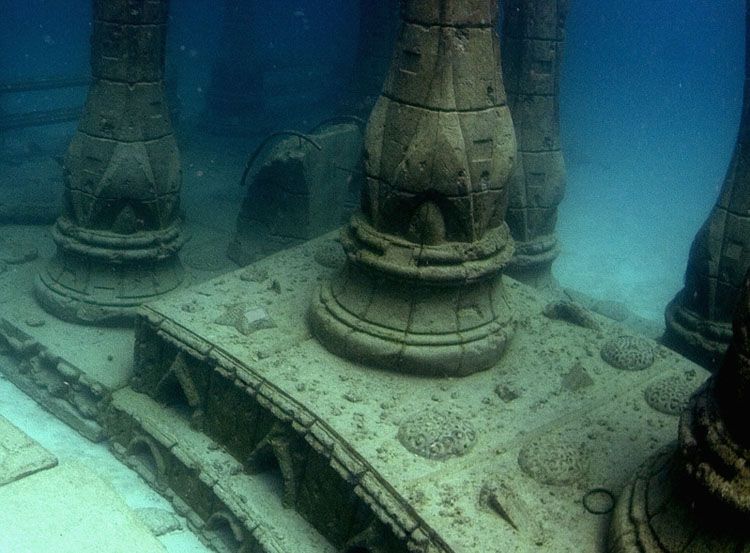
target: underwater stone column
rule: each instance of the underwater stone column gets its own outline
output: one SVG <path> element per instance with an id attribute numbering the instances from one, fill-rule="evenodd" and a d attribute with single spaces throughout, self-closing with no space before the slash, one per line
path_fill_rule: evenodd
<path id="1" fill-rule="evenodd" d="M 91 44 L 91 61 L 93 78 L 82 119 L 67 152 L 64 169 L 63 212 L 51 230 L 58 250 L 36 281 L 36 296 L 45 308 L 60 318 L 91 324 L 118 324 L 128 321 L 138 305 L 177 287 L 183 279 L 183 271 L 177 256 L 182 240 L 178 210 L 181 179 L 179 156 L 166 105 L 163 79 L 168 0 L 95 0 L 93 4 L 94 23 Z"/>
<path id="2" fill-rule="evenodd" d="M 694 239 L 689 255 L 683 288 L 668 305 L 665 312 L 666 328 L 664 340 L 667 345 L 712 370 L 716 369 L 731 338 L 731 319 L 744 274 L 750 266 L 750 37 L 746 37 L 744 96 L 742 114 L 735 149 L 717 203 Z M 746 14 L 746 30 L 750 33 L 750 14 Z"/>
<path id="3" fill-rule="evenodd" d="M 745 277 L 734 323 L 734 333 L 727 353 L 719 370 L 692 398 L 680 421 L 679 430 L 679 445 L 671 450 L 662 450 L 646 462 L 618 500 L 609 533 L 609 553 L 671 553 L 675 551 L 689 551 L 693 553 L 732 553 L 750 550 L 750 426 L 746 423 L 750 407 L 750 271 Z"/>
<path id="4" fill-rule="evenodd" d="M 502 289 L 501 270 L 513 254 L 513 242 L 504 219 L 516 148 L 515 137 L 499 68 L 499 41 L 495 31 L 498 3 L 494 0 L 407 0 L 402 3 L 402 24 L 385 87 L 370 116 L 365 139 L 366 185 L 361 196 L 361 212 L 354 215 L 341 237 L 348 260 L 343 271 L 318 289 L 310 313 L 311 328 L 320 341 L 333 352 L 356 361 L 396 371 L 439 376 L 464 375 L 491 367 L 501 357 L 511 332 L 511 315 Z"/>
<path id="5" fill-rule="evenodd" d="M 510 185 L 509 205 L 506 218 L 515 242 L 515 254 L 505 271 L 510 275 L 533 286 L 543 286 L 552 284 L 551 266 L 559 252 L 558 238 L 555 232 L 558 206 L 563 197 L 566 177 L 559 132 L 559 100 L 560 76 L 565 34 L 565 23 L 568 11 L 568 0 L 504 0 L 502 51 L 503 76 L 518 143 L 518 160 Z"/>

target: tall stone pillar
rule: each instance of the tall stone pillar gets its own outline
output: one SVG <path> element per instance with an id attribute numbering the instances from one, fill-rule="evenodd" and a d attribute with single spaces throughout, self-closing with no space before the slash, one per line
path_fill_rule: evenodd
<path id="1" fill-rule="evenodd" d="M 664 343 L 711 370 L 716 369 L 731 338 L 731 318 L 743 277 L 750 263 L 750 37 L 746 37 L 743 108 L 736 145 L 717 203 L 695 237 L 689 255 L 683 288 L 668 305 L 665 312 L 666 328 Z M 750 13 L 746 13 L 746 29 L 750 34 Z"/>
<path id="2" fill-rule="evenodd" d="M 718 372 L 694 395 L 682 416 L 679 427 L 679 445 L 671 451 L 661 451 L 642 465 L 635 478 L 618 500 L 609 533 L 609 553 L 733 553 L 750 551 L 750 427 L 747 420 L 750 407 L 750 271 L 745 277 L 734 322 L 734 333 L 728 351 Z"/>
<path id="3" fill-rule="evenodd" d="M 564 43 L 568 0 L 503 0 L 504 12 L 502 43 L 503 76 L 518 142 L 518 162 L 510 184 L 509 206 L 506 218 L 516 245 L 515 254 L 506 270 L 509 275 L 534 286 L 545 286 L 552 284 L 551 265 L 559 253 L 558 238 L 555 232 L 558 206 L 563 197 L 566 177 L 559 130 L 559 97 L 560 73 Z"/>
<path id="4" fill-rule="evenodd" d="M 91 62 L 93 78 L 82 119 L 69 147 L 65 161 L 63 212 L 51 230 L 57 246 L 56 255 L 39 275 L 36 284 L 36 296 L 45 308 L 61 318 L 89 324 L 118 324 L 128 321 L 138 305 L 177 287 L 184 276 L 177 254 L 182 242 L 178 212 L 181 177 L 179 156 L 165 101 L 163 76 L 168 0 L 94 0 Z"/>
<path id="5" fill-rule="evenodd" d="M 512 238 L 503 217 L 507 206 L 508 180 L 513 169 L 516 142 L 499 68 L 499 41 L 495 32 L 497 0 L 407 0 L 402 3 L 402 24 L 383 94 L 378 99 L 369 120 L 365 141 L 366 184 L 361 197 L 361 212 L 353 216 L 341 239 L 349 261 L 342 273 L 322 285 L 312 304 L 310 319 L 313 332 L 329 350 L 356 361 L 398 371 L 432 375 L 464 375 L 490 367 L 500 359 L 512 328 L 500 272 L 513 253 Z"/>

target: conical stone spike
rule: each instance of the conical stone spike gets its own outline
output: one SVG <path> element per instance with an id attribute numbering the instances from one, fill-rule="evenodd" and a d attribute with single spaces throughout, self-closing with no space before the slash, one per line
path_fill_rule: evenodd
<path id="1" fill-rule="evenodd" d="M 732 336 L 731 325 L 734 305 L 737 300 L 743 277 L 750 266 L 750 162 L 750 39 L 746 38 L 745 61 L 745 78 L 742 113 L 734 152 L 717 202 L 693 241 L 688 260 L 683 289 L 670 302 L 665 311 L 666 329 L 664 340 L 667 345 L 711 370 L 717 368 Z M 746 18 L 746 28 L 750 33 L 750 13 Z"/>
<path id="2" fill-rule="evenodd" d="M 496 32 L 497 2 L 493 0 L 407 0 L 401 4 L 402 22 L 388 76 L 368 122 L 365 143 L 366 184 L 361 197 L 361 212 L 354 215 L 341 237 L 349 262 L 340 274 L 320 287 L 310 309 L 310 324 L 316 337 L 333 352 L 351 359 L 390 370 L 436 376 L 464 375 L 488 368 L 500 359 L 512 329 L 511 318 L 504 295 L 500 271 L 513 255 L 512 237 L 504 220 L 510 178 L 515 161 L 516 141 L 499 67 L 500 49 Z"/>
<path id="3" fill-rule="evenodd" d="M 516 245 L 515 255 L 506 269 L 507 274 L 530 285 L 543 287 L 552 285 L 551 265 L 559 253 L 558 237 L 555 231 L 558 206 L 563 197 L 566 177 L 559 130 L 559 86 L 565 35 L 565 23 L 568 11 L 568 0 L 503 0 L 502 62 L 503 76 L 518 142 L 518 161 L 510 182 L 509 205 L 506 218 Z"/>
<path id="4" fill-rule="evenodd" d="M 137 306 L 177 287 L 183 281 L 183 271 L 177 255 L 183 241 L 178 213 L 181 176 L 179 156 L 164 95 L 164 59 L 168 6 L 168 0 L 94 0 L 91 48 L 92 81 L 82 119 L 68 149 L 64 170 L 63 212 L 53 227 L 52 234 L 57 246 L 56 254 L 38 276 L 35 286 L 36 297 L 46 309 L 60 318 L 88 324 L 118 324 L 130 322 Z"/>

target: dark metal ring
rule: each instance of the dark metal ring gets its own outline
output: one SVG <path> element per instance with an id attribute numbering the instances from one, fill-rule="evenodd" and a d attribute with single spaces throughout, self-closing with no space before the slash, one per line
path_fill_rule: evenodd
<path id="1" fill-rule="evenodd" d="M 614 509 L 615 503 L 615 498 L 613 493 L 605 488 L 600 487 L 596 488 L 592 488 L 585 493 L 582 499 L 583 506 L 589 513 L 597 515 L 602 515 L 610 513 Z M 603 508 L 596 508 L 591 505 L 591 498 L 597 495 L 601 495 L 609 499 L 609 503 Z"/>

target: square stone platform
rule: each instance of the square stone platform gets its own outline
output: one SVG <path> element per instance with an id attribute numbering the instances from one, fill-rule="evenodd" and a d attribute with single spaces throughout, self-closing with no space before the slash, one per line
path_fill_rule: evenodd
<path id="1" fill-rule="evenodd" d="M 599 354 L 605 342 L 631 333 L 603 317 L 584 312 L 592 329 L 575 324 L 576 315 L 560 320 L 542 314 L 551 298 L 506 278 L 509 307 L 515 316 L 515 333 L 502 360 L 490 370 L 460 379 L 426 379 L 367 368 L 332 355 L 309 335 L 305 317 L 315 286 L 343 263 L 343 253 L 330 235 L 198 285 L 142 308 L 137 327 L 133 386 L 114 394 L 111 428 L 121 456 L 170 489 L 180 484 L 187 465 L 196 479 L 206 470 L 178 458 L 179 438 L 159 432 L 159 417 L 152 417 L 148 426 L 139 420 L 139 411 L 165 409 L 192 430 L 206 436 L 238 463 L 238 471 L 278 480 L 277 492 L 283 505 L 296 511 L 335 546 L 344 550 L 447 552 L 511 551 L 602 552 L 609 511 L 622 486 L 646 457 L 675 439 L 679 410 L 707 375 L 702 369 L 652 342 L 654 363 L 642 370 L 613 368 Z M 174 490 L 189 505 L 216 505 L 216 482 L 212 499 L 195 489 Z M 231 521 L 239 544 L 251 538 L 239 518 Z"/>
<path id="2" fill-rule="evenodd" d="M 320 551 L 351 547 L 397 551 L 509 551 L 601 552 L 611 503 L 626 480 L 649 454 L 676 438 L 677 413 L 688 395 L 707 375 L 703 370 L 656 344 L 654 365 L 641 371 L 615 369 L 601 359 L 600 349 L 607 340 L 630 332 L 608 319 L 589 313 L 595 330 L 541 314 L 552 299 L 507 278 L 508 301 L 516 319 L 515 334 L 503 359 L 492 369 L 463 379 L 424 379 L 366 368 L 333 356 L 310 336 L 305 317 L 315 286 L 344 262 L 340 247 L 332 234 L 234 271 L 221 253 L 229 237 L 226 230 L 198 228 L 182 255 L 194 284 L 142 309 L 134 344 L 133 330 L 93 328 L 61 322 L 40 309 L 31 295 L 32 280 L 52 248 L 46 228 L 5 226 L 3 238 L 13 235 L 14 255 L 5 260 L 0 278 L 0 351 L 6 376 L 49 410 L 92 440 L 111 438 L 115 453 L 170 499 L 214 548 L 232 551 L 249 544 L 261 551 Z"/>

